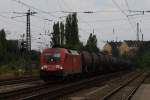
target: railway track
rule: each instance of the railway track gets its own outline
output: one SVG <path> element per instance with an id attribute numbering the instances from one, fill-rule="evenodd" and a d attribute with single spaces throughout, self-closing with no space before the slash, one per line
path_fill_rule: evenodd
<path id="1" fill-rule="evenodd" d="M 81 80 L 76 82 L 66 83 L 68 84 L 64 83 L 60 84 L 61 83 L 57 84 L 43 84 L 36 86 L 24 89 L 17 90 L 9 92 L 1 93 L 0 96 L 0 100 L 2 99 L 3 100 L 3 99 L 8 100 L 12 100 L 13 97 L 13 100 L 17 99 L 26 100 L 50 100 L 69 93 L 74 92 L 82 88 L 84 88 L 90 85 L 91 84 L 93 83 L 91 82 L 98 81 L 102 81 L 107 80 L 111 78 L 113 77 L 111 76 L 115 76 L 119 74 L 120 75 L 119 73 L 111 73 L 113 74 L 104 75 L 95 77 L 88 79 Z"/>
<path id="2" fill-rule="evenodd" d="M 118 87 L 114 89 L 106 95 L 100 99 L 103 100 L 130 100 L 136 91 L 140 86 L 142 83 L 146 78 L 148 74 L 149 73 L 141 73 L 137 75 L 133 78 L 126 81 L 125 83 Z"/>
<path id="3" fill-rule="evenodd" d="M 16 84 L 28 82 L 40 80 L 39 79 L 38 77 L 22 77 L 20 78 L 7 80 L 1 80 L 0 82 L 0 86 L 7 85 Z"/>

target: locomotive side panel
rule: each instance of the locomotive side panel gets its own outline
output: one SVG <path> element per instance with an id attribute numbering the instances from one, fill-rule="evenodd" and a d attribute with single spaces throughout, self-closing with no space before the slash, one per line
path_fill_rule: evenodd
<path id="1" fill-rule="evenodd" d="M 67 75 L 72 73 L 73 67 L 73 63 L 72 56 L 70 54 L 66 54 L 65 56 L 64 67 L 64 73 L 65 75 L 63 76 L 67 76 Z"/>
<path id="2" fill-rule="evenodd" d="M 64 70 L 65 76 L 71 74 L 75 74 L 83 72 L 82 71 L 81 58 L 81 56 L 80 55 L 66 54 L 64 65 Z"/>
<path id="3" fill-rule="evenodd" d="M 73 72 L 76 73 L 82 73 L 82 68 L 81 59 L 81 55 L 74 55 L 73 58 Z"/>

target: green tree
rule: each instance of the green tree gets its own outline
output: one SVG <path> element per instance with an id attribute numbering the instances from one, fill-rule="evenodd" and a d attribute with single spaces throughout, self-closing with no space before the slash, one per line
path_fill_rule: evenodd
<path id="1" fill-rule="evenodd" d="M 0 40 L 1 46 L 3 49 L 3 51 L 6 51 L 7 45 L 6 36 L 6 34 L 3 28 L 1 31 L 0 29 Z"/>
<path id="2" fill-rule="evenodd" d="M 69 47 L 71 46 L 71 41 L 72 41 L 70 37 L 71 37 L 71 31 L 72 33 L 71 28 L 71 22 L 72 24 L 71 19 L 71 15 L 69 14 L 66 19 L 65 29 L 65 33 L 66 45 L 64 46 Z"/>
<path id="3" fill-rule="evenodd" d="M 53 28 L 53 32 L 50 34 L 52 34 L 51 41 L 51 46 L 54 47 L 60 47 L 60 33 L 59 22 L 55 23 L 54 22 Z"/>
<path id="4" fill-rule="evenodd" d="M 3 28 L 1 31 L 0 29 L 0 74 L 2 73 L 6 74 L 4 73 L 9 73 L 11 72 L 18 75 L 19 74 L 16 74 L 21 72 L 17 69 L 21 69 L 23 73 L 24 73 L 26 65 L 29 63 L 29 57 L 26 52 L 22 53 L 18 46 L 18 40 L 7 40 L 6 37 L 6 33 Z M 37 63 L 38 65 L 39 58 L 38 60 L 39 56 L 38 56 L 39 54 L 37 52 L 33 51 L 31 53 L 32 61 L 33 63 L 33 61 Z M 30 67 L 31 70 L 31 66 L 27 66 Z"/>
<path id="5" fill-rule="evenodd" d="M 73 13 L 72 16 L 72 26 L 71 31 L 72 29 L 71 37 L 70 37 L 72 40 L 72 44 L 76 46 L 79 45 L 79 41 L 80 43 L 79 39 L 78 26 L 77 14 L 75 13 Z"/>
<path id="6" fill-rule="evenodd" d="M 4 29 L 0 30 L 0 62 L 2 62 L 5 58 L 6 60 L 6 55 L 7 45 L 6 34 Z"/>
<path id="7" fill-rule="evenodd" d="M 99 52 L 99 49 L 97 47 L 97 40 L 96 35 L 93 35 L 92 32 L 89 36 L 89 37 L 86 44 L 86 50 L 90 52 Z"/>
<path id="8" fill-rule="evenodd" d="M 148 47 L 143 47 L 139 48 L 139 49 L 133 59 L 137 67 L 142 68 L 149 68 L 150 64 L 150 48 Z"/>
<path id="9" fill-rule="evenodd" d="M 66 45 L 67 48 L 75 49 L 79 48 L 80 42 L 79 38 L 78 25 L 77 14 L 75 13 L 71 14 L 69 14 L 66 19 L 65 31 Z"/>
<path id="10" fill-rule="evenodd" d="M 118 48 L 113 48 L 112 51 L 112 55 L 116 57 L 119 57 L 119 52 Z M 126 58 L 125 56 L 127 55 L 125 54 L 122 56 Z"/>
<path id="11" fill-rule="evenodd" d="M 79 49 L 81 47 L 81 43 L 79 39 L 79 35 L 78 24 L 77 14 L 75 13 L 71 14 L 70 14 L 67 16 L 65 25 L 61 22 L 62 23 L 56 22 L 58 23 L 54 23 L 53 28 L 53 32 L 50 34 L 52 34 L 51 41 L 51 46 L 54 47 L 65 47 L 71 49 Z"/>
<path id="12" fill-rule="evenodd" d="M 125 53 L 120 56 L 120 57 L 126 60 L 130 60 L 132 58 L 127 54 L 129 53 Z M 119 57 L 119 52 L 118 54 L 119 51 L 117 53 L 117 55 L 114 55 L 115 57 Z"/>
<path id="13" fill-rule="evenodd" d="M 84 47 L 83 42 L 80 42 L 78 46 L 77 50 L 81 51 L 85 50 L 85 45 Z"/>
<path id="14" fill-rule="evenodd" d="M 63 46 L 64 48 L 64 42 L 65 44 L 64 40 L 65 42 L 65 32 L 64 25 L 61 21 L 60 26 L 60 35 L 61 43 L 60 43 L 62 48 Z"/>
<path id="15" fill-rule="evenodd" d="M 37 63 L 35 64 L 39 64 L 39 60 L 41 60 L 39 58 L 40 52 L 33 50 L 31 50 L 31 58 L 32 62 Z"/>

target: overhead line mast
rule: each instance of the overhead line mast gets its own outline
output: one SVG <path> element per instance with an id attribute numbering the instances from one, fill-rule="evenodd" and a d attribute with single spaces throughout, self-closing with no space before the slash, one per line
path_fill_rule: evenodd
<path id="1" fill-rule="evenodd" d="M 137 23 L 137 41 L 139 41 L 139 23 Z"/>
<path id="2" fill-rule="evenodd" d="M 28 10 L 27 14 L 26 12 L 27 20 L 26 33 L 26 39 L 27 47 L 27 51 L 29 51 L 30 53 L 31 49 L 31 32 L 30 28 L 31 30 L 30 25 L 30 16 L 36 14 L 38 12 L 30 12 L 30 10 Z"/>
<path id="3" fill-rule="evenodd" d="M 20 14 L 24 14 L 21 16 L 10 17 L 13 19 L 13 18 L 26 16 L 27 17 L 26 28 L 26 50 L 30 52 L 31 50 L 31 29 L 30 25 L 31 27 L 30 22 L 30 16 L 35 15 L 33 14 L 37 14 L 37 12 L 31 12 L 29 9 L 26 13 L 22 12 L 15 12 L 13 13 Z"/>

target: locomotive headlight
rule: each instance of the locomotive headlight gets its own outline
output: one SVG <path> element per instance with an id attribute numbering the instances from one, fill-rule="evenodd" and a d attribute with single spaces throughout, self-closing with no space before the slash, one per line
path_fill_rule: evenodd
<path id="1" fill-rule="evenodd" d="M 58 69 L 61 69 L 62 71 L 63 67 L 62 65 L 56 65 L 57 70 Z"/>
<path id="2" fill-rule="evenodd" d="M 43 70 L 44 69 L 42 65 L 41 70 Z"/>
<path id="3" fill-rule="evenodd" d="M 43 70 L 48 68 L 47 65 L 44 65 L 40 68 Z"/>

